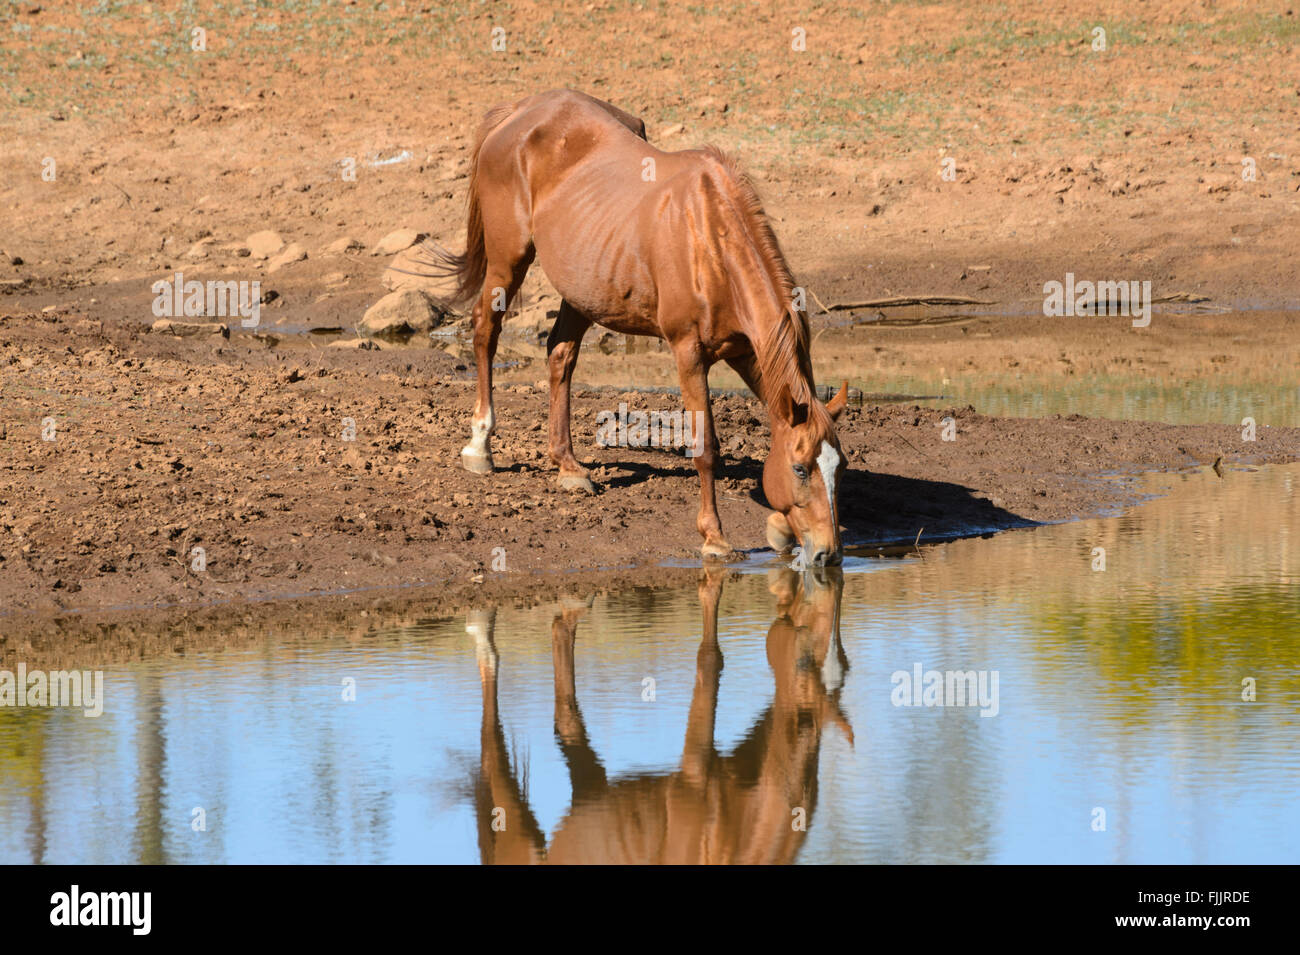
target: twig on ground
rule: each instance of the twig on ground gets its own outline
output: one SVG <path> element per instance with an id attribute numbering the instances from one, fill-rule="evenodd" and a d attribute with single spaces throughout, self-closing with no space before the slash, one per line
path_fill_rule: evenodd
<path id="1" fill-rule="evenodd" d="M 899 296 L 856 302 L 838 303 L 823 307 L 826 311 L 851 310 L 871 308 L 897 307 L 911 305 L 990 305 L 998 303 L 991 300 L 980 300 L 964 296 L 923 295 L 921 296 Z"/>

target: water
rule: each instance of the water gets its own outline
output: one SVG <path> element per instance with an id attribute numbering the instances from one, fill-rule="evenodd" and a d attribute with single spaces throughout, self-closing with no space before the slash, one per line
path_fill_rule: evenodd
<path id="1" fill-rule="evenodd" d="M 1063 380 L 1058 376 L 957 376 L 944 383 L 925 377 L 872 378 L 869 385 L 889 393 L 924 396 L 942 392 L 941 398 L 921 397 L 909 402 L 931 407 L 972 406 L 990 416 L 1036 418 L 1074 414 L 1114 420 L 1138 420 L 1180 424 L 1224 424 L 1238 426 L 1247 416 L 1262 424 L 1291 427 L 1300 419 L 1300 388 L 1271 382 L 1250 381 L 1192 380 L 1182 377 L 1139 379 L 1123 375 L 1090 375 L 1082 379 Z"/>
<path id="2" fill-rule="evenodd" d="M 905 328 L 906 316 L 856 327 L 847 338 L 826 338 L 816 351 L 818 380 L 830 384 L 845 379 L 865 392 L 946 396 L 931 406 L 973 406 L 984 415 L 1036 418 L 1077 413 L 1096 418 L 1157 421 L 1173 424 L 1211 423 L 1237 425 L 1248 416 L 1261 425 L 1294 426 L 1300 419 L 1300 392 L 1294 370 L 1300 362 L 1300 329 L 1295 312 L 1217 311 L 1211 314 L 1154 314 L 1150 328 L 1133 329 L 1126 320 L 1111 318 L 1049 319 L 1031 315 L 1019 325 L 1013 316 L 959 317 L 957 329 Z"/>
<path id="3" fill-rule="evenodd" d="M 638 589 L 527 609 L 478 607 L 452 619 L 420 618 L 418 606 L 392 620 L 361 620 L 332 632 L 269 637 L 251 650 L 216 650 L 105 668 L 106 706 L 98 719 L 70 710 L 0 708 L 0 861 L 64 863 L 639 861 L 1134 863 L 1295 863 L 1300 856 L 1300 466 L 1150 476 L 1142 480 L 1159 497 L 1123 515 L 925 547 L 903 559 L 849 558 L 842 574 L 806 578 L 759 561 L 684 589 Z M 894 706 L 895 675 L 921 669 L 997 672 L 996 715 L 980 716 L 981 707 Z M 1243 701 L 1243 680 L 1254 680 L 1254 702 Z M 343 701 L 347 680 L 355 680 L 355 702 Z"/>

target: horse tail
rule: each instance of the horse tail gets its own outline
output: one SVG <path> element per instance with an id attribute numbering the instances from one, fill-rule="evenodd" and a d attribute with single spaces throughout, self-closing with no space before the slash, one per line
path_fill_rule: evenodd
<path id="1" fill-rule="evenodd" d="M 486 113 L 477 130 L 469 180 L 466 239 L 466 247 L 463 253 L 454 253 L 432 240 L 425 240 L 413 262 L 428 268 L 429 272 L 411 272 L 405 273 L 427 277 L 451 278 L 454 282 L 453 290 L 444 297 L 445 303 L 457 307 L 464 307 L 480 295 L 486 275 L 487 263 L 482 212 L 478 188 L 480 154 L 485 140 L 514 110 L 514 104 L 497 104 Z"/>

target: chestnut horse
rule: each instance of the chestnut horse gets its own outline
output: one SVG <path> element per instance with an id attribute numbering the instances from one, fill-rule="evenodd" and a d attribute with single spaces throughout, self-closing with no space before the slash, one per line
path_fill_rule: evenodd
<path id="1" fill-rule="evenodd" d="M 646 142 L 643 122 L 613 106 L 579 92 L 558 89 L 489 110 L 478 131 L 469 186 L 466 252 L 456 255 L 434 245 L 428 265 L 456 279 L 455 303 L 472 302 L 478 389 L 470 442 L 462 451 L 463 466 L 476 473 L 492 472 L 490 440 L 496 426 L 492 400 L 492 365 L 504 315 L 536 257 L 563 300 L 547 343 L 550 386 L 549 453 L 566 488 L 593 490 L 587 470 L 574 458 L 570 434 L 570 386 L 581 340 L 593 322 L 625 334 L 653 336 L 666 340 L 676 360 L 685 407 L 702 426 L 692 453 L 702 485 L 697 521 L 705 557 L 731 556 L 714 501 L 714 472 L 719 456 L 709 396 L 707 372 L 718 360 L 727 362 L 767 406 L 773 442 L 762 477 L 769 507 L 768 542 L 782 551 L 798 540 L 813 564 L 838 563 L 842 558 L 835 488 L 846 464 L 833 425 L 846 403 L 847 383 L 828 404 L 817 399 L 809 353 L 810 334 L 806 312 L 796 306 L 793 279 L 753 188 L 727 157 L 713 147 L 665 153 Z"/>

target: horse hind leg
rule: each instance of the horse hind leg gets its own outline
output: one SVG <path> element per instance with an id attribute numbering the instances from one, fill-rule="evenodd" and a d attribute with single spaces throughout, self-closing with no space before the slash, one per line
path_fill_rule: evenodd
<path id="1" fill-rule="evenodd" d="M 549 456 L 559 469 L 559 483 L 563 489 L 592 493 L 595 489 L 588 472 L 577 460 L 573 454 L 570 425 L 571 412 L 570 403 L 572 377 L 582 340 L 591 323 L 566 301 L 562 301 L 558 316 L 550 332 L 547 342 L 550 398 L 549 415 Z"/>
<path id="2" fill-rule="evenodd" d="M 473 310 L 474 346 L 477 376 L 477 396 L 471 423 L 470 441 L 461 451 L 463 467 L 474 473 L 490 474 L 494 467 L 491 452 L 491 437 L 496 428 L 492 394 L 492 367 L 504 316 L 519 289 L 535 254 L 530 241 L 525 237 L 519 250 L 514 255 L 490 257 L 482 293 Z"/>

